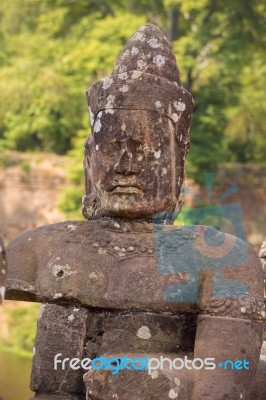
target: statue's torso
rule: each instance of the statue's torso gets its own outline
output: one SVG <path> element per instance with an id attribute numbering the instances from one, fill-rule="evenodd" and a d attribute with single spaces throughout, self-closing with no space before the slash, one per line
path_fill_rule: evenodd
<path id="1" fill-rule="evenodd" d="M 167 272 L 158 266 L 158 243 L 151 224 L 136 222 L 130 223 L 111 220 L 111 221 L 68 222 L 42 227 L 24 234 L 9 248 L 10 268 L 9 286 L 20 291 L 22 296 L 28 292 L 36 296 L 36 300 L 76 301 L 86 306 L 113 309 L 131 309 L 135 308 L 162 311 L 188 311 L 197 312 L 198 308 L 195 303 L 184 303 L 172 302 L 165 298 L 165 292 L 169 286 L 176 284 L 185 284 L 187 280 L 187 273 L 182 271 L 174 273 L 170 268 Z M 17 268 L 23 267 L 27 272 L 18 280 Z M 18 246 L 23 246 L 23 259 L 21 252 L 17 251 Z"/>
<path id="2" fill-rule="evenodd" d="M 158 313 L 194 313 L 205 312 L 220 316 L 263 318 L 261 295 L 252 279 L 255 270 L 258 275 L 260 287 L 263 287 L 263 273 L 258 258 L 245 242 L 226 234 L 217 234 L 216 230 L 204 226 L 188 227 L 165 226 L 137 221 L 133 222 L 111 219 L 82 222 L 66 222 L 41 227 L 21 235 L 8 247 L 9 276 L 7 290 L 7 298 L 12 299 L 59 303 L 76 303 L 86 307 L 110 310 L 133 310 L 154 311 Z"/>

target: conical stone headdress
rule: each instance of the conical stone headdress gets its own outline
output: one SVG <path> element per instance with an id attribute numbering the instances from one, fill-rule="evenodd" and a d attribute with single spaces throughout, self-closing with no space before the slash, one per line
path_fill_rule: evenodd
<path id="1" fill-rule="evenodd" d="M 189 128 L 194 102 L 191 94 L 182 87 L 179 72 L 173 52 L 170 44 L 157 26 L 148 24 L 138 29 L 128 42 L 119 58 L 111 76 L 103 79 L 91 86 L 87 93 L 92 127 L 98 111 L 107 110 L 112 114 L 117 109 L 154 110 L 163 115 L 167 116 L 176 124 L 177 128 L 176 132 L 178 141 L 181 146 L 188 149 L 189 145 Z"/>

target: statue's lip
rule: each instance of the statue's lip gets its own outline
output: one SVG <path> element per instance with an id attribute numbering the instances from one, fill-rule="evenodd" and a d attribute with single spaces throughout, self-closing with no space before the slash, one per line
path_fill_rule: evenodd
<path id="1" fill-rule="evenodd" d="M 121 184 L 114 185 L 111 190 L 112 193 L 123 193 L 134 194 L 138 194 L 142 193 L 142 191 L 139 186 L 131 184 Z"/>

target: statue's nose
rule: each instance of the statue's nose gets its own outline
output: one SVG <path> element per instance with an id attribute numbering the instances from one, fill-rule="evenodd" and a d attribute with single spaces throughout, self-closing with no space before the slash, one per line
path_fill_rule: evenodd
<path id="1" fill-rule="evenodd" d="M 127 175 L 135 174 L 137 173 L 139 169 L 137 164 L 133 158 L 132 154 L 128 149 L 127 147 L 122 150 L 122 153 L 119 160 L 115 165 L 114 169 L 116 173 Z"/>

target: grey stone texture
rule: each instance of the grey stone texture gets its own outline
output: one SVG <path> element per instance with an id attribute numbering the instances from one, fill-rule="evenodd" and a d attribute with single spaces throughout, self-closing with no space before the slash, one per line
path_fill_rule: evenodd
<path id="1" fill-rule="evenodd" d="M 221 235 L 218 231 L 204 226 L 180 227 L 173 225 L 174 214 L 181 209 L 185 159 L 189 146 L 189 127 L 194 103 L 191 95 L 182 86 L 174 55 L 168 41 L 155 25 L 149 24 L 140 28 L 127 43 L 111 76 L 96 83 L 87 92 L 92 132 L 86 141 L 84 166 L 86 186 L 82 212 L 88 221 L 84 222 L 71 221 L 42 227 L 22 234 L 8 246 L 9 271 L 7 289 L 7 299 L 35 301 L 44 303 L 38 323 L 31 386 L 36 393 L 35 400 L 85 400 L 150 400 L 161 399 L 198 400 L 254 399 L 264 391 L 257 385 L 262 385 L 261 369 L 254 380 L 262 344 L 265 316 L 263 271 L 259 258 L 251 247 L 233 235 L 223 234 L 223 242 L 216 246 L 206 245 L 206 235 L 214 239 Z M 108 370 L 53 370 L 53 360 L 56 353 L 62 353 L 62 357 L 119 357 L 123 355 L 178 358 L 211 357 L 218 359 L 247 359 L 252 367 L 250 371 L 199 370 L 171 370 L 166 366 L 150 375 L 145 371 L 122 371 L 115 376 Z"/>

